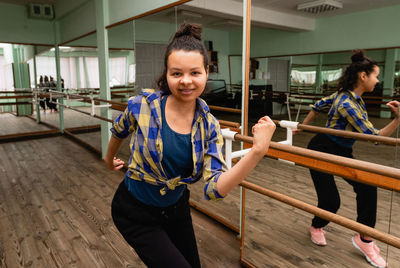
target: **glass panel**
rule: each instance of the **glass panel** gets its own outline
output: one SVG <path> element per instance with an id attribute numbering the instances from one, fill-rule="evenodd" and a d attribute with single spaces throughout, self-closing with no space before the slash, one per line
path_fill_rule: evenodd
<path id="1" fill-rule="evenodd" d="M 246 212 L 246 222 L 245 258 L 260 267 L 266 264 L 287 267 L 311 266 L 316 264 L 303 256 L 313 251 L 313 261 L 318 260 L 318 266 L 340 266 L 344 265 L 357 266 L 364 262 L 362 255 L 357 254 L 350 242 L 354 232 L 331 222 L 326 228 L 329 247 L 317 250 L 310 240 L 309 232 L 312 216 L 291 207 L 247 191 Z M 282 57 L 267 50 L 263 51 L 258 44 L 267 44 L 275 41 L 270 38 L 279 31 L 255 31 L 252 40 L 257 40 L 257 44 L 251 44 L 257 48 L 252 55 L 259 63 L 254 65 L 259 67 L 250 75 L 252 85 L 272 85 L 272 111 L 262 110 L 276 120 L 289 120 L 302 122 L 310 110 L 309 105 L 337 91 L 339 79 L 350 63 L 351 51 L 316 53 L 300 55 L 286 55 Z M 251 180 L 257 184 L 317 206 L 318 201 L 308 169 L 282 164 L 275 160 L 263 160 L 252 174 Z M 366 55 L 377 61 L 380 69 L 379 82 L 373 92 L 363 94 L 368 114 L 368 118 L 377 129 L 381 129 L 393 120 L 393 115 L 385 104 L 392 99 L 392 91 L 395 96 L 400 94 L 400 63 L 396 62 L 392 80 L 390 71 L 393 67 L 390 49 L 366 50 Z M 396 236 L 400 236 L 400 231 L 395 223 L 399 221 L 398 204 L 400 200 L 399 194 L 390 190 L 378 188 L 378 203 L 376 229 Z M 353 147 L 353 155 L 356 159 L 385 166 L 399 168 L 398 147 L 384 144 L 377 145 L 372 142 L 357 141 Z M 341 206 L 337 214 L 355 220 L 358 215 L 353 187 L 340 177 L 334 177 L 341 199 Z M 274 79 L 276 73 L 273 69 L 276 60 L 288 60 L 289 64 L 287 83 L 290 87 L 289 104 L 285 98 L 279 103 L 277 96 L 284 91 Z M 378 241 L 382 255 L 391 265 L 399 263 L 399 250 Z M 293 145 L 305 148 L 315 134 L 303 132 L 293 137 Z M 328 119 L 327 114 L 320 113 L 311 125 L 325 127 Z M 286 140 L 286 129 L 277 128 L 272 140 L 277 141 Z M 253 112 L 249 121 L 257 119 L 257 108 L 262 107 L 268 100 L 250 108 Z M 398 130 L 390 136 L 398 138 Z M 283 38 L 282 46 L 286 45 Z M 267 62 L 266 68 L 262 61 Z M 276 218 L 280 219 L 277 225 Z"/>

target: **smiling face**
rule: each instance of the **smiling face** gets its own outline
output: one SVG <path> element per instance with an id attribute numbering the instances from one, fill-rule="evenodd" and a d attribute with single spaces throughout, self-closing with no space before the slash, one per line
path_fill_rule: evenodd
<path id="1" fill-rule="evenodd" d="M 358 85 L 362 87 L 365 93 L 366 92 L 372 92 L 377 84 L 379 83 L 379 81 L 378 77 L 380 72 L 380 68 L 378 66 L 374 66 L 373 71 L 368 75 L 364 72 L 360 73 L 358 83 Z"/>
<path id="2" fill-rule="evenodd" d="M 171 52 L 168 58 L 167 73 L 166 75 L 169 88 L 172 96 L 181 102 L 195 102 L 196 98 L 202 94 L 205 88 L 208 76 L 208 72 L 204 65 L 204 59 L 200 52 L 196 51 L 175 50 Z"/>

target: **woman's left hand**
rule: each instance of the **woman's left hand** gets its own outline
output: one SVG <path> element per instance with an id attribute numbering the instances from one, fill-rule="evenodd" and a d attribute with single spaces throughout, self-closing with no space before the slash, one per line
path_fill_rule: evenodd
<path id="1" fill-rule="evenodd" d="M 123 161 L 120 159 L 119 158 L 113 157 L 113 159 L 112 163 L 108 161 L 107 162 L 105 158 L 105 160 L 107 168 L 111 170 L 116 171 L 120 169 L 124 166 L 124 161 Z"/>
<path id="2" fill-rule="evenodd" d="M 395 115 L 396 118 L 399 118 L 399 109 L 400 103 L 398 101 L 392 100 L 394 101 L 391 101 L 385 104 L 392 110 L 392 111 Z"/>

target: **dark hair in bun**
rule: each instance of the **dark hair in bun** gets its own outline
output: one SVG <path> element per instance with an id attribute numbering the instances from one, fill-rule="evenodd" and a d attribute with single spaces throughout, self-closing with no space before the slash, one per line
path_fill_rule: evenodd
<path id="1" fill-rule="evenodd" d="M 371 58 L 365 56 L 364 50 L 355 49 L 357 50 L 353 50 L 353 55 L 352 53 L 351 59 L 352 63 L 347 67 L 343 75 L 339 78 L 338 89 L 341 90 L 353 90 L 357 84 L 359 73 L 364 72 L 368 75 L 374 70 L 375 66 L 378 66 L 377 62 Z"/>
<path id="2" fill-rule="evenodd" d="M 162 74 L 157 81 L 158 88 L 166 94 L 170 94 L 171 93 L 168 85 L 167 78 L 168 59 L 170 54 L 174 51 L 180 50 L 189 51 L 198 51 L 203 57 L 204 68 L 207 70 L 208 64 L 208 60 L 207 51 L 202 41 L 202 27 L 200 24 L 188 23 L 183 23 L 178 31 L 174 35 L 172 40 L 167 47 L 165 52 L 164 63 L 164 69 Z"/>
<path id="3" fill-rule="evenodd" d="M 185 23 L 183 24 L 182 24 L 179 30 L 175 33 L 174 38 L 177 38 L 185 36 L 190 36 L 195 38 L 199 40 L 200 42 L 202 39 L 201 35 L 202 33 L 202 26 L 199 24 L 193 24 Z"/>
<path id="4" fill-rule="evenodd" d="M 365 56 L 365 54 L 363 50 L 360 50 L 356 49 L 358 50 L 353 50 L 353 55 L 351 57 L 352 63 L 358 62 L 362 62 L 364 60 Z"/>

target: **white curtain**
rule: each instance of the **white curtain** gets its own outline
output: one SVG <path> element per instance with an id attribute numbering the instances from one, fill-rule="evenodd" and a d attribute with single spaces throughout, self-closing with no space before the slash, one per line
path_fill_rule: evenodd
<path id="1" fill-rule="evenodd" d="M 109 72 L 110 76 L 109 78 L 110 86 L 125 85 L 126 83 L 126 57 L 117 57 L 113 58 L 109 58 Z"/>
<path id="2" fill-rule="evenodd" d="M 60 57 L 60 68 L 61 76 L 64 80 L 64 84 L 66 88 L 78 88 L 77 79 L 77 75 L 80 77 L 80 88 L 99 88 L 99 76 L 98 57 L 79 57 L 79 75 L 77 74 L 76 65 L 76 57 Z M 127 67 L 126 65 L 127 61 L 126 57 L 109 58 L 109 74 L 110 86 L 123 85 L 127 84 Z M 38 81 L 41 74 L 42 75 L 52 76 L 56 80 L 56 73 L 55 58 L 53 57 L 39 56 L 36 58 Z M 134 77 L 135 69 L 133 64 L 129 68 L 129 79 L 131 83 L 135 81 L 135 75 Z M 31 83 L 33 86 L 33 62 L 30 63 L 31 75 Z M 85 74 L 87 71 L 87 77 Z"/>
<path id="3" fill-rule="evenodd" d="M 62 79 L 64 79 L 64 88 L 77 88 L 76 70 L 75 57 L 60 57 L 60 74 Z M 55 59 L 55 57 L 38 56 L 36 57 L 37 75 L 37 81 L 39 84 L 39 79 L 41 75 L 43 76 L 47 75 L 47 77 L 52 76 L 56 81 L 57 77 Z M 33 74 L 33 61 L 30 60 L 29 63 L 31 75 L 31 84 L 34 85 Z"/>
<path id="4" fill-rule="evenodd" d="M 62 79 L 64 79 L 64 87 L 67 88 L 77 88 L 76 69 L 75 57 L 61 57 L 60 60 L 60 74 Z"/>
<path id="5" fill-rule="evenodd" d="M 14 89 L 13 72 L 12 65 L 11 63 L 7 64 L 4 56 L 0 56 L 0 90 L 5 91 L 11 91 Z"/>
<path id="6" fill-rule="evenodd" d="M 86 64 L 89 83 L 88 83 L 87 87 L 94 88 L 99 88 L 99 75 L 98 58 L 96 57 L 84 57 Z M 81 73 L 85 71 L 82 68 Z"/>
<path id="7" fill-rule="evenodd" d="M 128 83 L 135 83 L 136 77 L 136 64 L 130 64 L 129 66 L 129 70 Z"/>
<path id="8" fill-rule="evenodd" d="M 29 76 L 30 86 L 31 88 L 35 88 L 34 72 L 34 68 L 33 59 L 31 59 L 27 61 L 29 68 Z M 39 80 L 38 81 L 39 83 Z"/>
<path id="9" fill-rule="evenodd" d="M 40 77 L 42 74 L 43 78 L 46 76 L 47 76 L 50 78 L 51 75 L 55 80 L 57 76 L 56 71 L 55 57 L 45 56 L 38 56 L 37 58 L 36 56 L 37 76 Z M 39 82 L 39 78 L 38 79 L 38 84 Z"/>
<path id="10" fill-rule="evenodd" d="M 340 69 L 334 70 L 329 70 L 323 71 L 321 72 L 323 81 L 327 80 L 329 82 L 338 80 L 341 76 L 343 71 L 340 67 Z"/>
<path id="11" fill-rule="evenodd" d="M 291 81 L 297 84 L 301 84 L 310 85 L 315 84 L 316 75 L 316 71 L 302 71 L 292 70 L 291 73 Z"/>
<path id="12" fill-rule="evenodd" d="M 87 84 L 85 76 L 84 57 L 83 59 L 83 57 L 79 57 L 79 69 L 80 71 L 78 75 L 79 75 L 80 79 L 80 88 L 86 88 L 88 87 Z"/>

